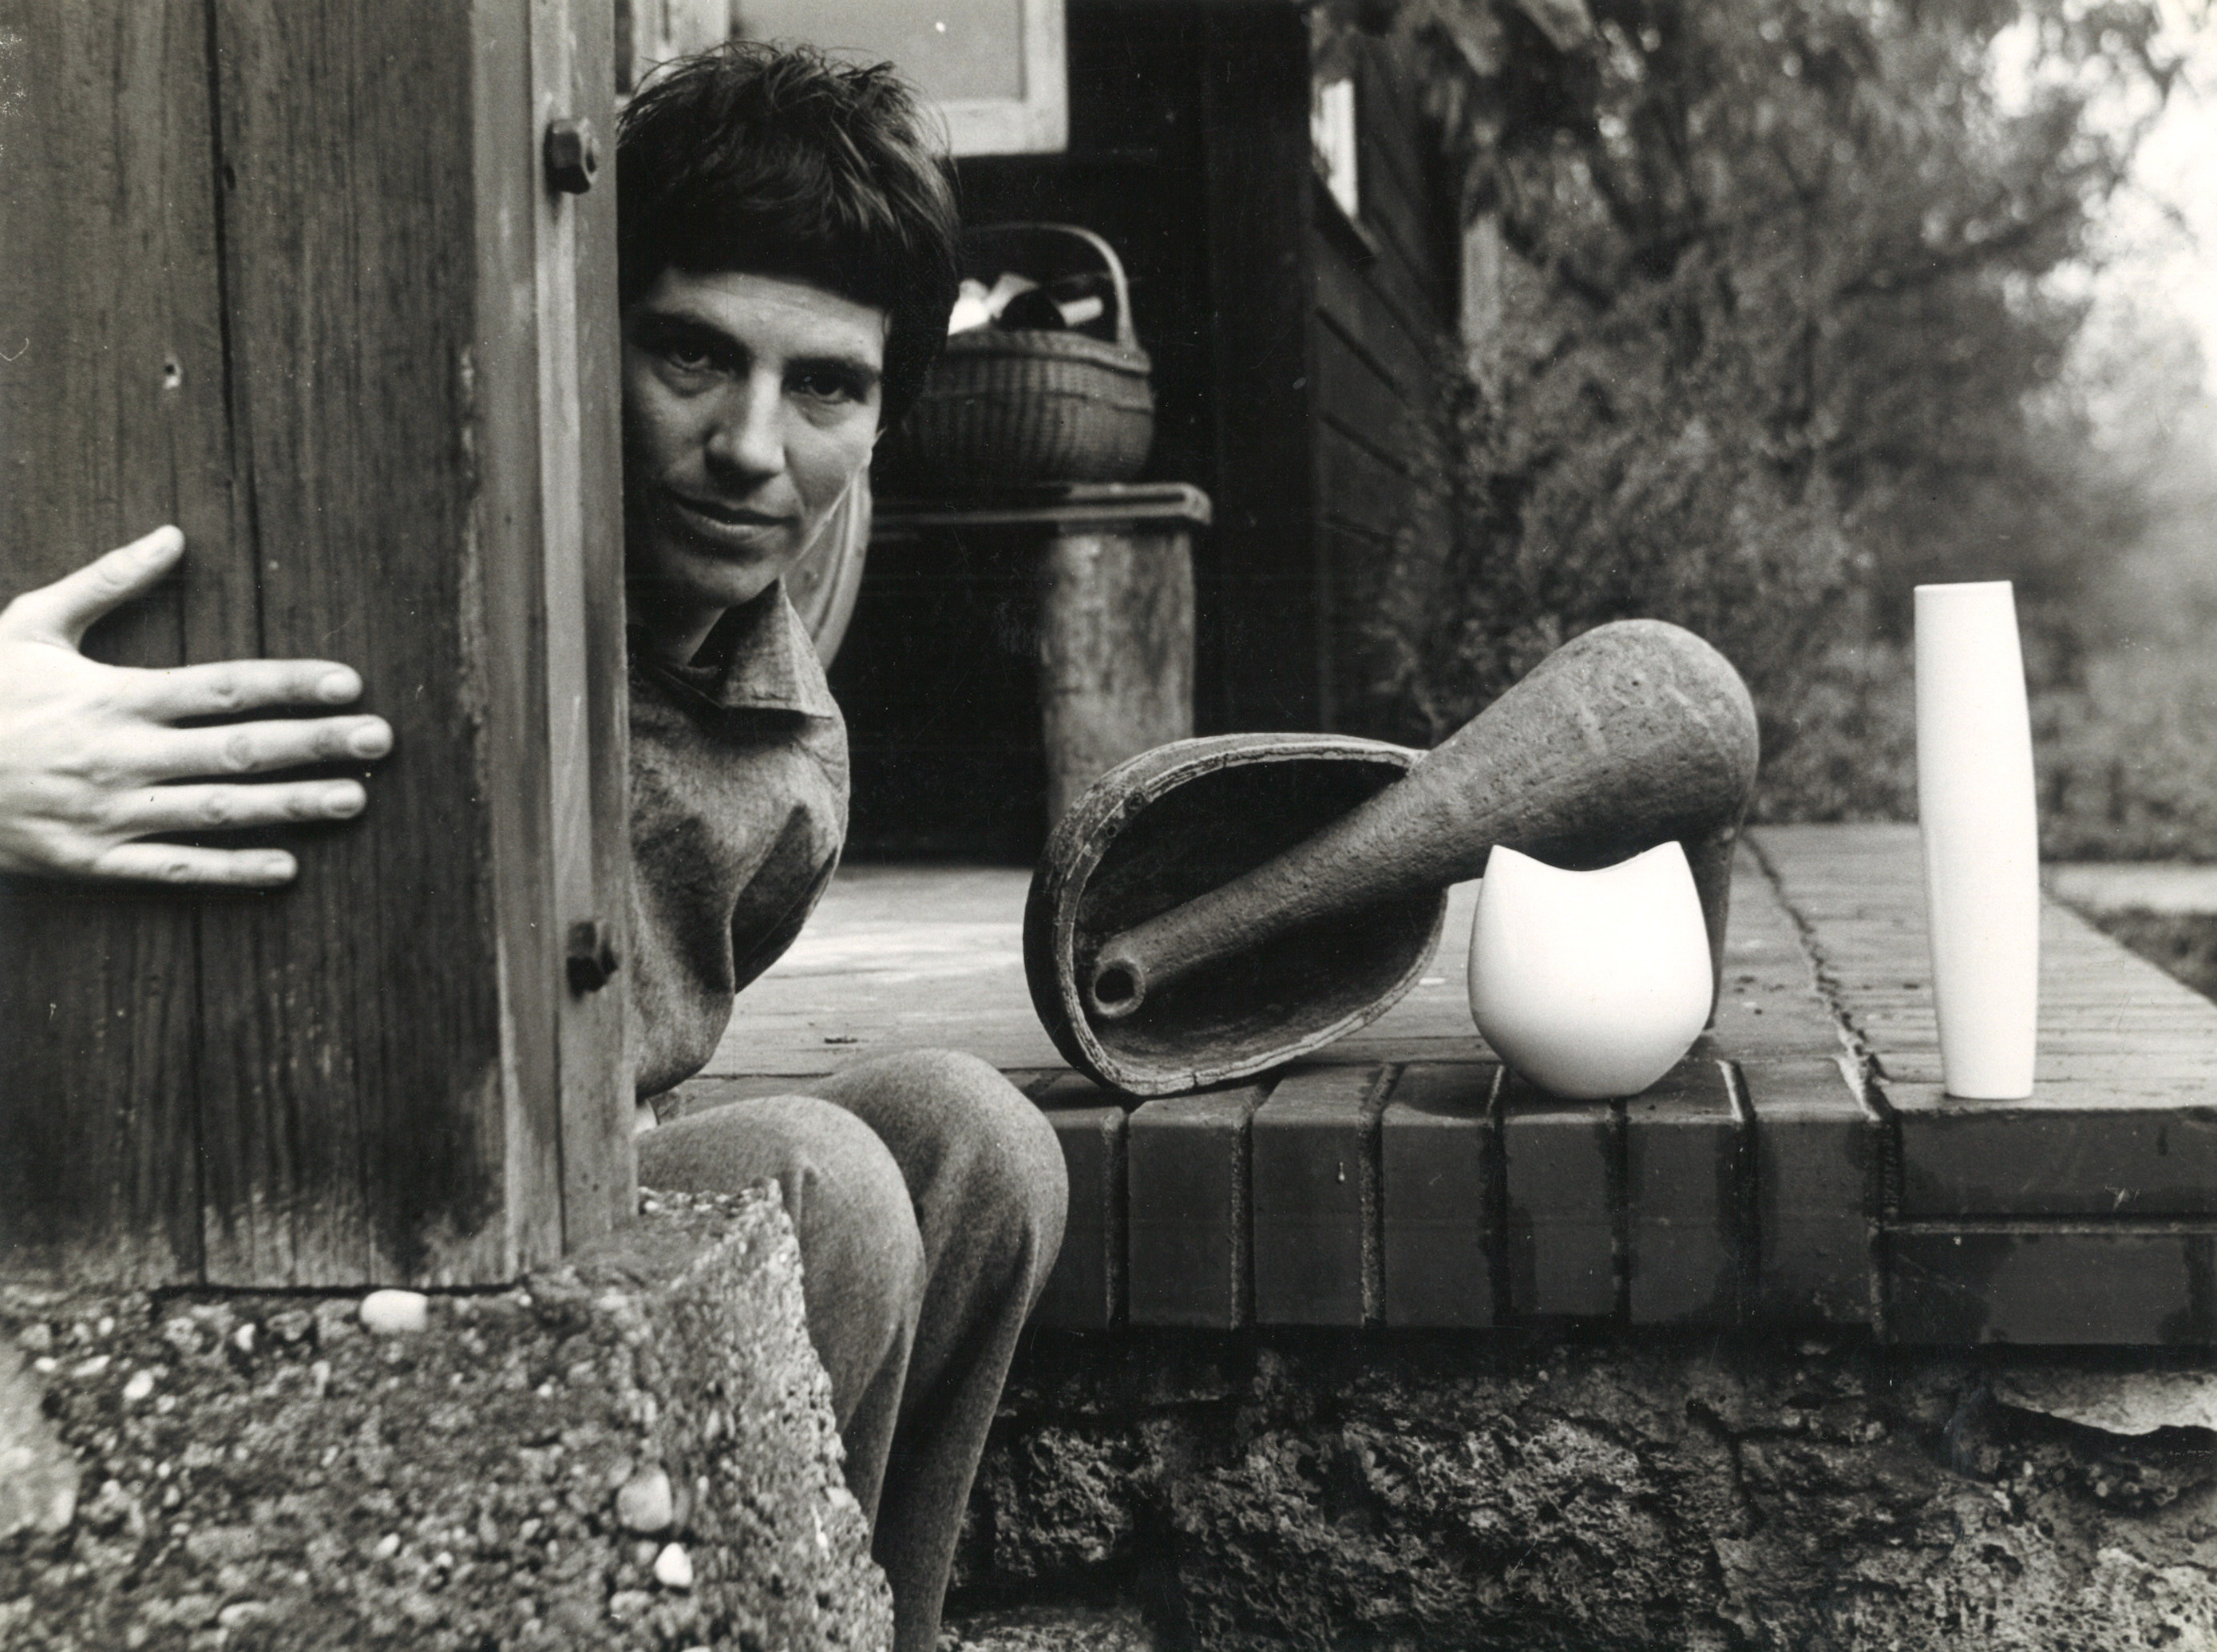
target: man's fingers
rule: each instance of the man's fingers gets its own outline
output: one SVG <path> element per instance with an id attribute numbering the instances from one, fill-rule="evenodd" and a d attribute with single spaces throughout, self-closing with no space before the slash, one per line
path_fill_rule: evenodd
<path id="1" fill-rule="evenodd" d="M 134 672 L 131 696 L 138 709 L 157 721 L 218 715 L 282 705 L 343 704 L 358 698 L 363 687 L 358 674 L 347 666 L 330 661 L 247 659 Z"/>
<path id="2" fill-rule="evenodd" d="M 290 882 L 298 868 L 292 854 L 276 850 L 225 851 L 155 843 L 127 843 L 107 851 L 85 869 L 93 876 L 109 879 L 239 887 L 269 887 Z"/>
<path id="3" fill-rule="evenodd" d="M 151 787 L 134 793 L 117 812 L 112 827 L 137 835 L 260 826 L 350 818 L 361 813 L 367 801 L 363 787 L 353 780 L 247 784 L 197 783 Z"/>
<path id="4" fill-rule="evenodd" d="M 273 720 L 188 730 L 162 731 L 138 766 L 149 781 L 256 773 L 316 763 L 354 763 L 382 758 L 392 747 L 392 733 L 385 721 L 374 715 L 304 720 Z"/>
<path id="5" fill-rule="evenodd" d="M 0 613 L 0 637 L 56 642 L 75 648 L 90 625 L 114 609 L 150 590 L 173 567 L 184 542 L 180 529 L 166 525 L 50 585 L 20 595 Z"/>

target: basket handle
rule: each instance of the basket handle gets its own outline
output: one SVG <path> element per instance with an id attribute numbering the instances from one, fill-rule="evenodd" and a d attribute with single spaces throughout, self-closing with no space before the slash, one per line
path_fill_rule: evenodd
<path id="1" fill-rule="evenodd" d="M 1127 279 L 1121 259 L 1109 243 L 1094 232 L 1074 225 L 1041 221 L 1022 221 L 981 226 L 965 231 L 965 240 L 974 244 L 1043 232 L 1075 237 L 1094 252 L 1109 276 L 1115 300 L 1115 342 L 1125 349 L 1136 349 L 1136 337 L 1132 321 Z"/>

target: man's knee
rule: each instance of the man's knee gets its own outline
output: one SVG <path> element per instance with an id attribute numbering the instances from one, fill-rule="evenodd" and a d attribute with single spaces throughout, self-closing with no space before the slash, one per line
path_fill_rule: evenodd
<path id="1" fill-rule="evenodd" d="M 924 1261 L 912 1204 L 899 1167 L 877 1134 L 853 1114 L 814 1097 L 796 1095 L 758 1098 L 713 1108 L 647 1132 L 639 1138 L 639 1174 L 642 1185 L 695 1191 L 730 1191 L 775 1178 L 796 1232 L 814 1320 L 818 1303 L 839 1299 L 872 1320 L 896 1312 L 919 1295 Z"/>
<path id="2" fill-rule="evenodd" d="M 1001 1230 L 1050 1265 L 1063 1234 L 1068 1196 L 1067 1175 L 1060 1146 L 1041 1111 L 990 1064 L 971 1055 L 931 1049 L 881 1056 L 843 1071 L 824 1086 L 828 1097 L 860 1112 L 906 1165 L 919 1204 L 936 1196 L 957 1200 L 968 1220 Z"/>

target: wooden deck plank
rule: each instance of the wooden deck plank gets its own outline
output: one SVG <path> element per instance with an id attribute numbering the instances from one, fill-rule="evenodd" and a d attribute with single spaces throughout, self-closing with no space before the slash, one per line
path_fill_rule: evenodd
<path id="1" fill-rule="evenodd" d="M 2217 1215 L 2217 1006 L 2119 946 L 2077 915 L 2052 903 L 2042 911 L 2039 1054 L 2035 1095 L 2022 1102 L 1963 1102 L 1946 1096 L 1930 984 L 1917 834 L 1913 826 L 1768 829 L 1756 835 L 1788 902 L 1810 926 L 1828 985 L 1873 1061 L 1878 1099 L 1889 1111 L 1903 1218 L 2198 1216 Z"/>
<path id="2" fill-rule="evenodd" d="M 868 1055 L 907 1049 L 954 1047 L 1005 1069 L 1063 1066 L 1033 1010 L 1022 962 L 1022 918 L 1030 874 L 1018 868 L 863 863 L 843 867 L 794 947 L 741 995 L 733 1019 L 702 1076 L 718 1078 L 824 1073 Z M 1478 885 L 1473 882 L 1452 889 L 1443 941 L 1432 968 L 1385 1018 L 1321 1054 L 1331 1062 L 1382 1062 L 1387 1051 L 1407 1049 L 1437 1059 L 1479 1059 L 1487 1055 L 1467 1008 L 1467 951 Z"/>
<path id="3" fill-rule="evenodd" d="M 1616 1104 L 1565 1100 L 1547 1095 L 1512 1074 L 1501 1086 L 1498 1106 L 1505 1177 L 1507 1243 L 1511 1307 L 1517 1318 L 1613 1315 L 1619 1306 L 1616 1213 L 1621 1206 L 1619 1109 Z"/>
<path id="4" fill-rule="evenodd" d="M 1060 1067 L 1064 1062 L 1033 1014 L 1021 960 L 1022 914 L 1029 875 L 1021 869 L 864 864 L 842 868 L 806 931 L 786 956 L 741 996 L 732 1024 L 704 1073 L 712 1077 L 824 1073 L 867 1055 L 901 1049 L 942 1047 L 966 1050 L 1004 1069 Z"/>
<path id="5" fill-rule="evenodd" d="M 1704 1043 L 1652 1089 L 1624 1104 L 1627 1290 L 1632 1323 L 1731 1325 L 1741 1315 L 1744 1240 L 1748 1226 L 1745 1123 L 1731 1088 L 1727 1069 Z"/>
<path id="6" fill-rule="evenodd" d="M 2092 1074 L 2071 1082 L 2043 1080 L 2031 1102 L 1966 1102 L 1946 1096 L 1938 1083 L 1880 1083 L 1880 1089 L 1893 1111 L 1900 1145 L 1900 1214 L 1905 1217 L 1980 1216 L 2217 1216 L 2217 1105 L 2181 1106 L 2178 1087 L 2165 1082 L 2141 1083 L 2141 1062 L 2134 1061 L 2133 1088 L 2105 1087 Z"/>
<path id="7" fill-rule="evenodd" d="M 1253 1320 L 1250 1209 L 1251 1172 L 1250 1123 L 1269 1086 L 1258 1085 L 1146 1103 L 1130 1116 L 1127 1135 L 1128 1315 L 1131 1323 L 1232 1330 Z"/>
<path id="8" fill-rule="evenodd" d="M 1 601 L 72 572 L 88 558 L 167 522 L 181 524 L 189 544 L 183 572 L 93 628 L 85 652 L 107 664 L 166 669 L 185 662 L 190 615 L 252 593 L 251 550 L 239 556 L 241 506 L 228 458 L 234 431 L 225 392 L 219 201 L 213 190 L 207 8 L 176 4 L 16 8 L 8 26 L 15 63 L 7 102 L 8 169 L 0 189 L 0 306 L 15 333 L 0 356 L 0 401 L 8 436 L 7 486 L 0 489 Z M 9 1273 L 159 1287 L 201 1278 L 203 1135 L 194 1086 L 195 1011 L 201 996 L 198 902 L 153 886 L 83 885 L 0 878 L 0 928 L 13 963 L 0 976 L 0 1269 Z"/>
<path id="9" fill-rule="evenodd" d="M 1755 1244 L 1754 1315 L 1769 1321 L 1868 1323 L 1876 1316 L 1880 1284 L 1876 1245 L 1882 1185 L 1882 1128 L 1842 1058 L 1814 1056 L 1754 1059 L 1740 1064 L 1741 1079 L 1754 1122 Z"/>
<path id="10" fill-rule="evenodd" d="M 1752 852 L 1744 849 L 1736 868 L 1724 981 L 1713 1036 L 1720 1052 L 1735 1061 L 1752 1126 L 1754 1204 L 1752 1314 L 1777 1321 L 1868 1323 L 1875 1316 L 1879 1285 L 1875 1247 L 1881 1186 L 1881 1122 L 1863 1095 L 1838 1021 L 1818 991 L 1814 968 L 1797 923 Z"/>
<path id="11" fill-rule="evenodd" d="M 1251 1123 L 1255 1314 L 1258 1324 L 1360 1326 L 1366 1318 L 1366 1278 L 1371 1215 L 1377 1208 L 1376 1165 L 1377 1101 L 1391 1070 L 1365 1066 L 1318 1066 L 1290 1072 L 1254 1114 Z"/>
<path id="12" fill-rule="evenodd" d="M 1382 1320 L 1391 1327 L 1467 1327 L 1491 1326 L 1496 1318 L 1495 1262 L 1501 1221 L 1491 1104 L 1502 1069 L 1490 1063 L 1416 1063 L 1401 1069 L 1383 1111 L 1380 1129 Z"/>
<path id="13" fill-rule="evenodd" d="M 1744 845 L 1735 861 L 1724 963 L 1710 1035 L 1720 1054 L 1729 1059 L 1821 1055 L 1847 1048 L 1837 1018 L 1821 993 L 1799 927 L 1756 855 Z"/>
<path id="14" fill-rule="evenodd" d="M 1503 1078 L 1467 1021 L 1464 953 L 1475 886 L 1455 890 L 1443 947 L 1421 986 L 1382 1020 L 1268 1086 L 1156 1102 L 1132 1115 L 1066 1073 L 1034 1030 L 1017 950 L 1025 874 L 1004 869 L 856 867 L 842 873 L 808 937 L 750 993 L 715 1067 L 678 1092 L 686 1106 L 792 1087 L 798 1080 L 893 1048 L 968 1043 L 1022 1080 L 1054 1121 L 1074 1179 L 1071 1234 L 1040 1320 L 1065 1325 L 1331 1323 L 1444 1327 L 1627 1313 L 1638 1322 L 1878 1322 L 1891 1340 L 2181 1344 L 2210 1337 L 2217 1236 L 2217 1111 L 2194 1101 L 2204 1070 L 2217 1071 L 2217 1012 L 2064 913 L 2047 915 L 2041 1092 L 2022 1108 L 1952 1102 L 1898 1076 L 1936 1055 L 1913 829 L 1761 828 L 1738 871 L 1723 990 L 1702 1060 L 1726 1060 L 1629 1103 L 1564 1104 Z M 1845 1005 L 1862 1043 L 1852 1053 L 1831 1005 Z M 1867 1096 L 1856 1057 L 1866 1049 L 1879 1076 Z"/>
<path id="15" fill-rule="evenodd" d="M 1034 1323 L 1064 1327 L 1096 1329 L 1118 1324 L 1123 1315 L 1127 1237 L 1127 1113 L 1121 1103 L 1080 1075 L 1065 1073 L 1053 1079 L 1035 1095 L 1062 1148 L 1070 1183 L 1068 1214 L 1061 1251 L 1034 1314 Z"/>
<path id="16" fill-rule="evenodd" d="M 1887 1327 L 1888 1340 L 1904 1343 L 2175 1346 L 2206 1345 L 2217 1340 L 2212 1302 L 2217 1302 L 2217 1228 L 2206 1224 L 1918 1223 L 1891 1226 L 1886 1240 L 1891 1259 Z"/>

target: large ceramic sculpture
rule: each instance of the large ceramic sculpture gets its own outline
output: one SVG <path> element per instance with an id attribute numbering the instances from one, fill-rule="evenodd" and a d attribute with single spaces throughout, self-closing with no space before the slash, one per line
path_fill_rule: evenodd
<path id="1" fill-rule="evenodd" d="M 1714 959 L 1720 956 L 1733 843 L 1756 772 L 1754 708 L 1737 672 L 1712 647 L 1678 627 L 1639 619 L 1597 628 L 1564 646 L 1464 728 L 1430 753 L 1347 737 L 1266 734 L 1212 737 L 1161 746 L 1111 771 L 1080 798 L 1054 831 L 1034 880 L 1025 921 L 1026 968 L 1035 1006 L 1057 1047 L 1075 1067 L 1127 1095 L 1164 1096 L 1250 1075 L 1310 1052 L 1377 1018 L 1415 983 L 1436 946 L 1448 885 L 1479 875 L 1497 843 L 1568 869 L 1598 869 L 1673 839 L 1683 845 L 1701 897 Z"/>

